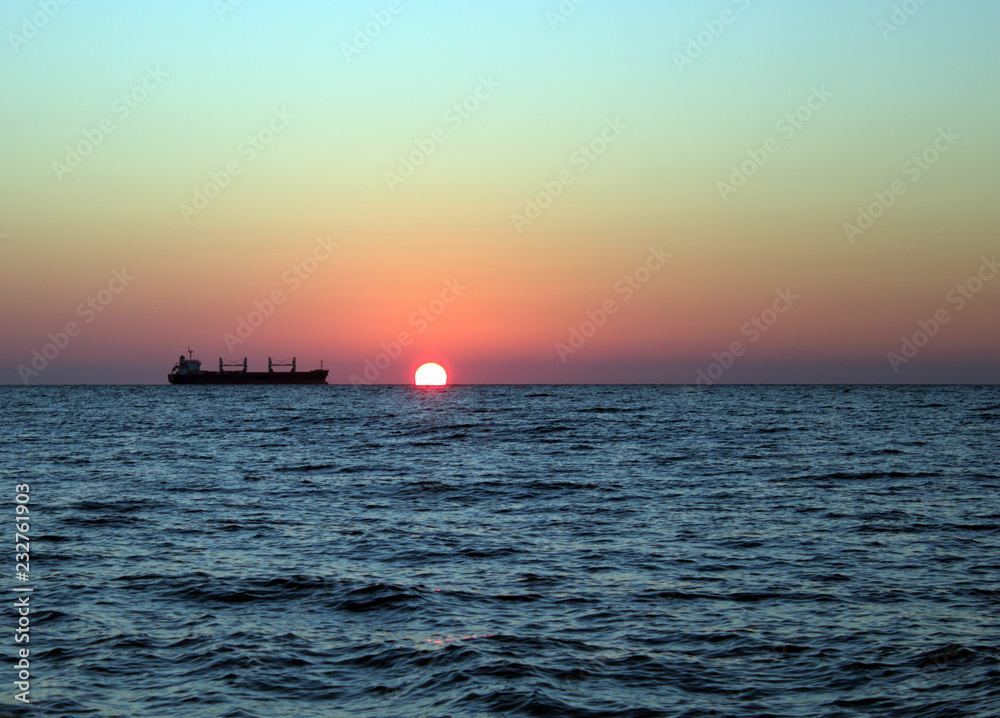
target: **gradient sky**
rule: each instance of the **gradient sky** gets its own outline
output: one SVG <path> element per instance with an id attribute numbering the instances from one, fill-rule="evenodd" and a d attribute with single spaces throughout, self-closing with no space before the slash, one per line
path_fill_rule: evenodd
<path id="1" fill-rule="evenodd" d="M 871 1 L 563 2 L 281 2 L 209 0 L 100 3 L 10 0 L 0 7 L 0 127 L 0 383 L 160 383 L 189 344 L 206 365 L 249 357 L 251 370 L 295 354 L 302 369 L 325 363 L 332 383 L 348 383 L 377 361 L 376 383 L 409 382 L 418 362 L 438 360 L 458 383 L 693 382 L 704 372 L 719 382 L 996 382 L 1000 372 L 1000 280 L 984 261 L 999 253 L 1000 135 L 997 131 L 1000 6 L 990 0 L 932 1 L 893 21 L 894 2 Z M 847 235 L 861 208 L 886 199 L 894 185 L 902 191 L 863 234 Z M 283 301 L 238 345 L 237 327 L 276 291 Z M 732 192 L 720 187 L 743 163 L 754 174 Z M 558 193 L 528 224 L 526 202 Z M 408 177 L 391 177 L 413 152 L 420 163 Z M 226 185 L 194 215 L 197 190 L 215 195 L 214 181 Z M 781 291 L 798 298 L 769 313 Z M 907 351 L 903 338 L 926 345 Z"/>

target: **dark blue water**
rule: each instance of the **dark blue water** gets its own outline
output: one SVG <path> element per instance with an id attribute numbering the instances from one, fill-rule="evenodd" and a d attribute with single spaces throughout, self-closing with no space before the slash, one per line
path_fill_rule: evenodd
<path id="1" fill-rule="evenodd" d="M 15 702 L 14 592 L 4 612 L 3 714 L 43 716 L 271 717 L 352 716 L 993 716 L 1000 714 L 1000 388 L 682 387 L 451 387 L 441 391 L 396 387 L 163 387 L 0 387 L 5 534 L 12 539 L 16 484 L 30 484 L 31 581 L 15 582 L 13 546 L 8 544 L 7 586 L 31 588 L 30 707 Z"/>

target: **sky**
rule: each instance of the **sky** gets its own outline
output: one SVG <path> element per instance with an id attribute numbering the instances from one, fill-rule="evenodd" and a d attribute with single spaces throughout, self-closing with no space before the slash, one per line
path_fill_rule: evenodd
<path id="1" fill-rule="evenodd" d="M 441 362 L 453 383 L 995 383 L 1000 375 L 1000 212 L 1000 136 L 997 132 L 1000 6 L 990 0 L 808 3 L 789 0 L 459 2 L 442 0 L 351 2 L 9 0 L 0 14 L 0 384 L 159 383 L 189 346 L 207 367 L 247 357 L 251 370 L 295 355 L 301 368 L 327 367 L 330 383 L 407 383 L 423 361 Z"/>

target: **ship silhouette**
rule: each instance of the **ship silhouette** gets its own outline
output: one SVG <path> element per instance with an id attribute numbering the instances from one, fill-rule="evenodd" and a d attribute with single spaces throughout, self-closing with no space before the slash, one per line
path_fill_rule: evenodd
<path id="1" fill-rule="evenodd" d="M 302 372 L 297 371 L 296 360 L 293 356 L 290 363 L 277 363 L 268 357 L 268 372 L 248 372 L 246 357 L 241 363 L 225 363 L 219 358 L 219 371 L 202 370 L 200 360 L 193 360 L 193 351 L 188 348 L 189 358 L 180 356 L 178 363 L 174 366 L 168 375 L 168 381 L 173 384 L 245 385 L 325 384 L 328 373 L 321 365 L 320 369 Z M 275 372 L 274 367 L 290 367 L 290 371 Z"/>

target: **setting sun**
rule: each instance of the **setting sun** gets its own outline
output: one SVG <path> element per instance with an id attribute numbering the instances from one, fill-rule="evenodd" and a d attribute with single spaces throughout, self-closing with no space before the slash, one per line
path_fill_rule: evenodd
<path id="1" fill-rule="evenodd" d="M 420 386 L 442 386 L 447 384 L 447 373 L 439 364 L 433 363 L 428 363 L 421 366 L 416 370 L 414 378 L 415 385 Z"/>

